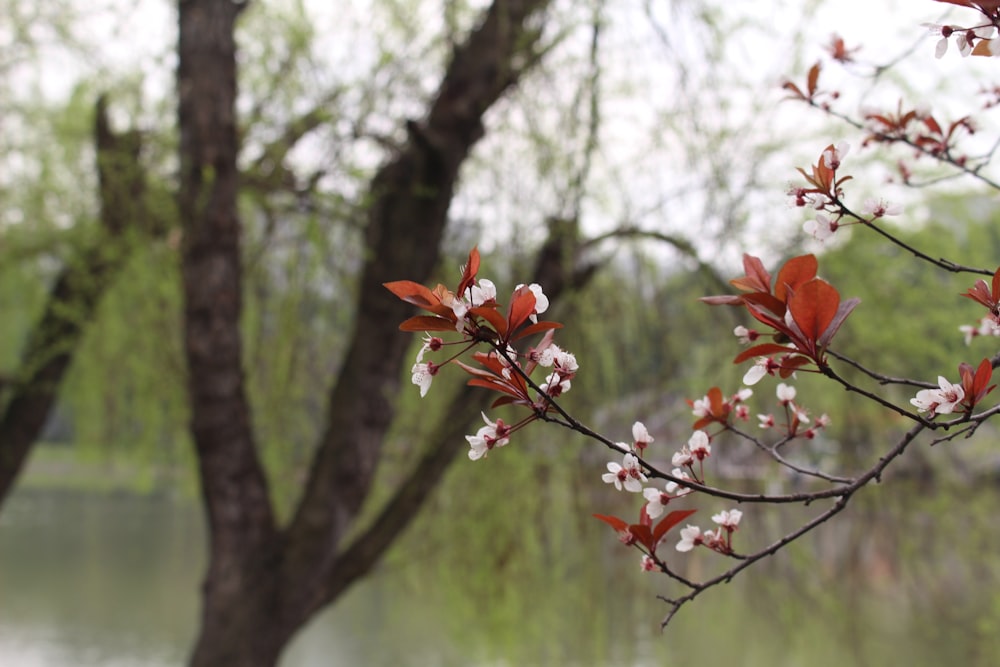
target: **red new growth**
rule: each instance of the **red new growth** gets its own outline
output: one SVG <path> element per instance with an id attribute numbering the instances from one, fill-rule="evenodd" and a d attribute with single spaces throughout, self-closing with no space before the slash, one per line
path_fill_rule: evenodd
<path id="1" fill-rule="evenodd" d="M 701 300 L 712 305 L 744 305 L 753 317 L 774 330 L 773 342 L 756 345 L 744 350 L 734 360 L 734 364 L 758 357 L 767 357 L 778 354 L 792 355 L 781 363 L 781 376 L 786 377 L 796 369 L 811 361 L 820 367 L 826 366 L 825 352 L 833 337 L 859 300 L 851 299 L 842 302 L 836 289 L 823 279 L 816 277 L 817 259 L 811 254 L 792 258 L 782 267 L 772 287 L 771 277 L 757 257 L 744 255 L 745 276 L 732 280 L 732 285 L 745 292 L 741 295 L 733 295 L 706 297 Z"/>
<path id="2" fill-rule="evenodd" d="M 990 315 L 996 323 L 1000 324 L 1000 268 L 998 268 L 994 274 L 992 280 L 992 285 L 988 286 L 984 279 L 977 280 L 973 287 L 968 289 L 962 296 L 972 299 L 986 307 L 989 311 Z"/>
<path id="3" fill-rule="evenodd" d="M 657 547 L 666 533 L 672 528 L 698 510 L 679 510 L 671 512 L 653 527 L 652 522 L 643 506 L 640 512 L 640 521 L 636 524 L 629 524 L 624 520 L 617 517 L 599 514 L 593 514 L 594 517 L 608 524 L 619 533 L 619 539 L 628 546 L 637 545 L 643 546 L 649 554 L 654 554 Z"/>
<path id="4" fill-rule="evenodd" d="M 964 391 L 964 398 L 961 403 L 971 414 L 975 406 L 979 402 L 996 387 L 996 384 L 987 386 L 992 376 L 992 366 L 989 359 L 984 358 L 974 372 L 970 364 L 963 363 L 958 366 L 961 379 L 961 384 Z"/>

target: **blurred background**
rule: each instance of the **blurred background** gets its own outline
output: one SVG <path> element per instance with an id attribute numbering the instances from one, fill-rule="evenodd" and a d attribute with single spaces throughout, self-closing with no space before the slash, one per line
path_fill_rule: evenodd
<path id="1" fill-rule="evenodd" d="M 576 354 L 582 368 L 563 404 L 571 413 L 614 440 L 627 440 L 633 420 L 645 421 L 662 461 L 687 440 L 693 420 L 687 403 L 715 385 L 734 394 L 745 369 L 731 363 L 743 314 L 697 303 L 741 273 L 741 253 L 759 254 L 770 268 L 802 251 L 819 253 L 821 275 L 862 303 L 838 336 L 838 350 L 886 374 L 930 380 L 995 353 L 994 337 L 964 343 L 958 325 L 975 323 L 980 309 L 958 297 L 973 281 L 936 272 L 862 230 L 845 230 L 821 247 L 801 232 L 809 212 L 789 206 L 788 187 L 828 144 L 848 140 L 849 201 L 880 195 L 905 208 L 890 224 L 906 242 L 967 265 L 994 267 L 1000 250 L 992 193 L 969 178 L 904 189 L 895 173 L 902 152 L 861 147 L 862 132 L 785 97 L 780 84 L 824 58 L 822 87 L 841 91 L 836 107 L 853 116 L 868 107 L 925 106 L 949 120 L 973 112 L 982 130 L 967 140 L 971 155 L 991 150 L 995 125 L 978 94 L 996 81 L 994 59 L 933 58 L 936 39 L 923 24 L 944 22 L 948 5 L 932 2 L 649 0 L 553 2 L 542 20 L 550 49 L 525 79 L 487 114 L 485 136 L 466 163 L 450 209 L 441 280 L 451 286 L 471 245 L 479 244 L 485 276 L 506 292 L 530 273 L 542 245 L 561 234 L 587 278 L 552 305 L 560 345 Z M 995 429 L 984 428 L 972 439 L 912 448 L 880 485 L 862 491 L 844 516 L 685 608 L 661 634 L 669 580 L 640 571 L 637 552 L 623 548 L 593 512 L 633 518 L 642 504 L 599 481 L 609 455 L 597 444 L 538 423 L 482 462 L 458 458 L 425 508 L 373 572 L 310 624 L 283 658 L 283 667 L 331 665 L 883 665 L 993 664 L 1000 645 L 1000 539 L 994 526 L 1000 468 Z M 206 544 L 186 406 L 178 227 L 171 191 L 176 181 L 176 7 L 158 0 L 0 0 L 5 19 L 0 26 L 0 380 L 11 379 L 54 280 L 100 225 L 93 127 L 100 97 L 110 124 L 141 139 L 146 201 L 158 231 L 136 242 L 87 324 L 41 437 L 16 488 L 0 509 L 0 664 L 22 667 L 174 665 L 183 663 L 195 635 Z M 349 330 L 370 178 L 405 136 L 405 120 L 420 117 L 457 40 L 471 28 L 487 3 L 461 0 L 375 0 L 340 3 L 278 0 L 252 3 L 239 21 L 245 364 L 261 451 L 279 510 L 287 515 L 302 485 Z M 799 374 L 799 402 L 833 421 L 820 438 L 793 444 L 795 460 L 847 472 L 871 465 L 907 424 L 806 374 Z M 444 372 L 423 401 L 407 376 L 371 503 L 390 493 L 425 445 L 431 417 L 448 411 L 447 393 L 464 379 Z M 786 488 L 795 482 L 734 439 L 714 443 L 711 480 L 735 488 Z M 738 537 L 748 547 L 766 545 L 818 509 L 747 507 Z M 693 578 L 723 570 L 719 557 L 698 552 L 668 557 Z M 858 50 L 849 64 L 832 63 L 825 48 L 835 33 Z M 752 412 L 775 411 L 773 379 L 756 386 Z M 930 183 L 948 170 L 917 163 L 918 180 Z M 886 390 L 893 401 L 906 403 L 912 392 Z M 0 409 L 11 396 L 0 383 Z M 309 121 L 289 135 L 292 119 Z"/>

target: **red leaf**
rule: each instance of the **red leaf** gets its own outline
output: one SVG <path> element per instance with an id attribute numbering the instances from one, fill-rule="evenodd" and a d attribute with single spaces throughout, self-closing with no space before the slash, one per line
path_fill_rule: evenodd
<path id="1" fill-rule="evenodd" d="M 807 84 L 808 84 L 808 92 L 811 98 L 816 92 L 821 67 L 821 63 L 818 62 L 809 69 Z"/>
<path id="2" fill-rule="evenodd" d="M 383 286 L 404 301 L 426 309 L 438 305 L 441 301 L 430 289 L 418 283 L 406 280 L 383 283 Z"/>
<path id="3" fill-rule="evenodd" d="M 731 280 L 730 283 L 734 286 L 744 291 L 756 291 L 770 293 L 770 275 L 764 267 L 760 259 L 745 253 L 743 257 L 744 270 L 746 275 L 744 277 Z"/>
<path id="4" fill-rule="evenodd" d="M 465 295 L 466 290 L 473 285 L 480 266 L 480 256 L 476 246 L 470 252 L 468 260 L 463 268 L 463 275 L 458 287 L 456 293 L 460 297 Z"/>
<path id="5" fill-rule="evenodd" d="M 629 532 L 635 537 L 638 542 L 644 546 L 651 552 L 654 550 L 655 544 L 653 537 L 651 525 L 641 524 L 632 524 L 628 526 Z"/>
<path id="6" fill-rule="evenodd" d="M 433 316 L 415 316 L 406 320 L 399 325 L 399 329 L 403 331 L 417 332 L 426 331 L 455 331 L 455 322 L 441 317 Z"/>
<path id="7" fill-rule="evenodd" d="M 820 347 L 827 347 L 839 329 L 847 317 L 860 302 L 859 298 L 854 297 L 841 302 L 833 319 L 821 336 L 817 341 Z"/>
<path id="8" fill-rule="evenodd" d="M 818 263 L 815 255 L 809 254 L 792 258 L 786 262 L 779 272 L 774 287 L 774 296 L 782 302 L 788 301 L 787 289 L 796 290 L 798 286 L 815 277 L 818 269 Z"/>
<path id="9" fill-rule="evenodd" d="M 528 286 L 522 286 L 513 293 L 507 316 L 507 331 L 512 333 L 518 329 L 529 317 L 533 313 L 536 303 L 536 299 Z"/>
<path id="10" fill-rule="evenodd" d="M 541 321 L 530 325 L 520 330 L 516 335 L 511 338 L 511 341 L 517 340 L 543 331 L 558 329 L 564 327 L 561 323 L 546 321 Z"/>
<path id="11" fill-rule="evenodd" d="M 827 282 L 818 278 L 814 278 L 799 286 L 788 302 L 788 306 L 793 318 L 807 341 L 815 343 L 830 325 L 837 313 L 840 302 L 839 294 L 835 288 Z"/>
<path id="12" fill-rule="evenodd" d="M 992 279 L 992 289 L 991 293 L 992 299 L 994 303 L 1000 302 L 1000 267 L 995 272 Z"/>
<path id="13" fill-rule="evenodd" d="M 714 415 L 719 416 L 723 414 L 724 410 L 724 400 L 720 387 L 714 386 L 709 389 L 707 396 L 709 400 L 711 412 Z"/>
<path id="14" fill-rule="evenodd" d="M 599 514 L 593 514 L 594 517 L 606 523 L 618 532 L 622 532 L 628 529 L 629 525 L 627 522 L 617 517 Z"/>
<path id="15" fill-rule="evenodd" d="M 974 390 L 977 394 L 987 385 L 991 378 L 993 369 L 989 359 L 988 358 L 984 358 L 979 365 L 975 374 L 975 379 Z"/>
<path id="16" fill-rule="evenodd" d="M 743 351 L 734 359 L 734 363 L 738 364 L 751 358 L 774 355 L 780 353 L 787 353 L 790 351 L 788 347 L 774 343 L 765 343 L 748 348 Z"/>
<path id="17" fill-rule="evenodd" d="M 782 358 L 780 362 L 779 377 L 786 379 L 788 378 L 800 367 L 810 363 L 810 359 L 800 355 L 796 355 Z"/>
<path id="18" fill-rule="evenodd" d="M 712 305 L 744 305 L 743 297 L 738 295 L 721 295 L 717 296 L 700 297 L 699 301 Z"/>
<path id="19" fill-rule="evenodd" d="M 498 334 L 502 337 L 506 335 L 507 331 L 507 322 L 503 316 L 494 308 L 486 306 L 479 306 L 474 308 L 470 309 L 469 313 L 475 316 L 484 318 Z"/>
<path id="20" fill-rule="evenodd" d="M 679 510 L 671 512 L 657 524 L 653 533 L 654 543 L 658 543 L 669 530 L 696 512 L 697 510 L 692 509 L 688 510 Z"/>
<path id="21" fill-rule="evenodd" d="M 716 419 L 710 415 L 701 418 L 694 423 L 691 430 L 698 430 L 703 428 L 709 424 L 713 423 Z"/>

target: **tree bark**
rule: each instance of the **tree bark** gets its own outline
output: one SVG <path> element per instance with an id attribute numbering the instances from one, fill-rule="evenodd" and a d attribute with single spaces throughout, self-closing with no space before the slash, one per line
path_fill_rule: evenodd
<path id="1" fill-rule="evenodd" d="M 483 133 L 482 116 L 533 62 L 539 33 L 529 28 L 530 19 L 548 0 L 496 0 L 454 55 L 425 119 L 408 123 L 408 142 L 373 178 L 366 234 L 366 255 L 357 298 L 355 324 L 346 358 L 329 397 L 328 425 L 310 471 L 310 479 L 290 526 L 278 529 L 255 445 L 245 387 L 239 326 L 241 298 L 240 225 L 236 210 L 238 143 L 235 118 L 236 77 L 235 22 L 242 6 L 227 0 L 181 0 L 178 77 L 181 172 L 179 200 L 185 235 L 182 256 L 185 303 L 185 346 L 194 439 L 209 533 L 209 562 L 204 585 L 201 629 L 189 663 L 194 667 L 267 667 L 275 663 L 284 645 L 305 622 L 373 564 L 383 552 L 361 554 L 355 563 L 338 557 L 338 547 L 353 524 L 371 485 L 382 442 L 388 427 L 410 336 L 396 330 L 410 310 L 384 290 L 381 283 L 401 277 L 425 281 L 438 260 L 447 213 L 462 164 Z M 345 578 L 333 570 L 359 574 Z"/>
<path id="2" fill-rule="evenodd" d="M 139 163 L 140 137 L 134 132 L 119 134 L 113 132 L 108 121 L 104 98 L 98 101 L 95 116 L 95 138 L 99 184 L 101 233 L 60 271 L 51 288 L 43 314 L 29 336 L 20 367 L 15 373 L 8 388 L 0 387 L 0 398 L 5 390 L 11 393 L 0 416 L 0 505 L 12 489 L 57 400 L 59 387 L 82 339 L 86 324 L 93 318 L 101 297 L 116 271 L 121 267 L 127 254 L 121 238 L 125 228 L 148 219 L 142 203 L 145 187 L 144 175 Z"/>

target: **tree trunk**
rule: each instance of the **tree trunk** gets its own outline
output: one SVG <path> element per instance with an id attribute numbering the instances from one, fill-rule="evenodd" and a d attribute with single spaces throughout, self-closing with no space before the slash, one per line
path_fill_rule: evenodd
<path id="1" fill-rule="evenodd" d="M 330 395 L 327 429 L 311 468 L 309 482 L 290 526 L 278 528 L 254 440 L 245 388 L 239 325 L 242 289 L 239 222 L 236 205 L 238 139 L 235 116 L 236 81 L 235 22 L 243 5 L 227 0 L 181 0 L 178 79 L 181 176 L 178 200 L 184 227 L 182 262 L 185 302 L 185 349 L 194 440 L 209 534 L 209 562 L 204 584 L 201 629 L 189 663 L 193 667 L 271 667 L 293 634 L 317 612 L 372 567 L 398 533 L 349 548 L 340 543 L 353 525 L 370 488 L 382 441 L 389 427 L 409 336 L 396 328 L 410 310 L 386 292 L 381 283 L 395 278 L 426 279 L 438 260 L 445 221 L 461 165 L 483 133 L 482 116 L 535 60 L 538 32 L 528 28 L 528 19 L 549 0 L 496 0 L 463 45 L 458 46 L 425 119 L 408 122 L 409 140 L 373 179 L 366 239 L 366 260 L 360 281 L 355 328 L 344 364 Z M 421 503 L 426 493 L 410 496 Z"/>
<path id="2" fill-rule="evenodd" d="M 109 125 L 104 98 L 98 101 L 95 116 L 95 133 L 102 233 L 64 267 L 54 281 L 42 316 L 29 337 L 19 370 L 15 372 L 9 387 L 0 387 L 0 398 L 5 391 L 10 391 L 10 397 L 0 415 L 0 505 L 11 491 L 56 402 L 60 385 L 82 339 L 86 323 L 93 318 L 101 296 L 127 255 L 121 236 L 126 228 L 148 219 L 142 203 L 145 186 L 144 175 L 139 163 L 140 142 L 138 133 L 115 134 Z"/>

